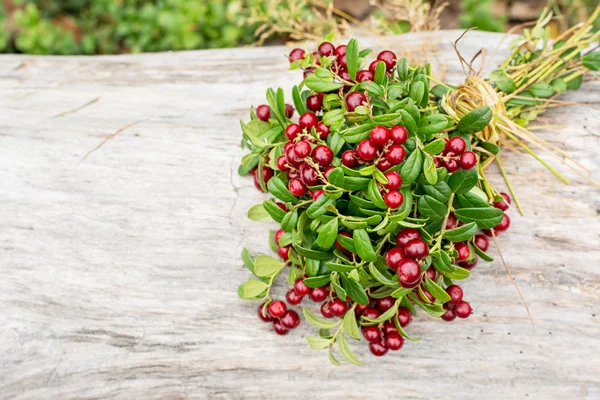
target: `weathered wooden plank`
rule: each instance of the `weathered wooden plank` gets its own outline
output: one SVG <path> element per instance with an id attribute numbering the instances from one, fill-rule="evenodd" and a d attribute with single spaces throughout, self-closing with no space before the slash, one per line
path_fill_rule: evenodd
<path id="1" fill-rule="evenodd" d="M 263 103 L 266 87 L 290 87 L 300 73 L 286 71 L 285 48 L 265 48 L 99 57 L 0 56 L 0 292 L 0 397 L 5 399 L 72 398 L 144 398 L 277 399 L 285 397 L 340 398 L 598 398 L 600 369 L 598 335 L 600 206 L 599 192 L 567 170 L 574 183 L 565 187 L 526 155 L 512 154 L 505 160 L 527 213 L 522 219 L 514 213 L 511 232 L 498 240 L 530 307 L 535 321 L 535 332 L 500 262 L 479 265 L 465 287 L 476 313 L 470 320 L 447 324 L 421 315 L 410 327 L 410 333 L 425 340 L 407 344 L 401 352 L 375 360 L 362 344 L 354 348 L 368 363 L 364 368 L 330 366 L 325 356 L 308 348 L 303 337 L 313 330 L 305 325 L 282 339 L 255 318 L 255 304 L 237 299 L 236 286 L 248 277 L 238 257 L 244 245 L 254 253 L 268 252 L 267 229 L 273 225 L 250 222 L 245 211 L 264 197 L 254 189 L 251 179 L 237 176 L 236 169 L 241 152 L 238 119 L 246 118 L 248 105 Z M 545 138 L 557 141 L 600 177 L 600 116 L 597 110 L 579 106 L 553 110 L 543 120 L 567 128 L 542 132 Z M 449 81 L 459 83 L 463 76 L 449 43 L 461 34 L 456 31 L 362 40 L 362 44 L 418 52 L 424 41 L 438 43 Z M 470 56 L 482 45 L 493 51 L 502 35 L 471 32 L 459 46 Z M 564 99 L 600 104 L 600 84 L 592 81 Z M 114 135 L 101 148 L 83 158 L 109 136 Z"/>

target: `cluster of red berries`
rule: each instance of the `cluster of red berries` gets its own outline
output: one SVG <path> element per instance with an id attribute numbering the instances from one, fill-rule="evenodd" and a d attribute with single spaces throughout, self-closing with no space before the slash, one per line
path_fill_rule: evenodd
<path id="1" fill-rule="evenodd" d="M 368 326 L 364 326 L 361 328 L 363 336 L 369 343 L 369 351 L 376 356 L 383 356 L 390 350 L 399 350 L 404 345 L 404 339 L 399 333 L 394 320 L 388 320 L 378 325 Z M 357 317 L 363 316 L 372 320 L 377 318 L 391 308 L 397 300 L 389 296 L 372 301 L 367 305 L 357 305 L 356 310 Z M 412 318 L 410 310 L 404 307 L 399 307 L 396 317 L 400 326 L 404 328 L 411 322 Z"/>
<path id="2" fill-rule="evenodd" d="M 420 232 L 416 229 L 412 228 L 406 228 L 397 233 L 396 242 L 397 247 L 390 249 L 385 256 L 387 265 L 393 270 L 397 272 L 400 285 L 405 288 L 415 288 L 421 283 L 422 279 L 421 268 L 417 260 L 426 258 L 429 253 L 429 248 L 426 242 L 422 240 Z"/>
<path id="3" fill-rule="evenodd" d="M 286 304 L 282 301 L 273 301 L 267 304 L 263 302 L 258 308 L 258 315 L 261 320 L 265 322 L 272 322 L 274 331 L 280 335 L 285 335 L 292 329 L 296 328 L 300 322 L 300 318 L 297 312 L 293 310 L 288 310 Z"/>
<path id="4" fill-rule="evenodd" d="M 502 221 L 496 226 L 493 229 L 489 229 L 484 231 L 487 236 L 498 236 L 499 232 L 503 232 L 507 230 L 510 226 L 510 219 L 508 215 L 504 212 Z M 503 211 L 505 211 L 510 207 L 511 201 L 510 197 L 505 193 L 501 192 L 500 194 L 503 198 L 503 200 L 499 202 L 494 202 L 493 206 Z"/>
<path id="5" fill-rule="evenodd" d="M 477 163 L 477 158 L 476 154 L 470 151 L 465 151 L 467 146 L 465 140 L 458 136 L 456 136 L 447 140 L 444 150 L 441 155 L 435 157 L 434 161 L 436 168 L 444 167 L 451 173 L 455 172 L 461 168 L 467 170 L 473 168 Z"/>
<path id="6" fill-rule="evenodd" d="M 446 288 L 446 290 L 451 299 L 446 303 L 443 306 L 446 311 L 441 318 L 446 321 L 453 321 L 456 317 L 463 318 L 467 318 L 471 315 L 473 311 L 470 304 L 467 302 L 463 301 L 463 291 L 461 287 L 457 285 L 452 285 Z"/>

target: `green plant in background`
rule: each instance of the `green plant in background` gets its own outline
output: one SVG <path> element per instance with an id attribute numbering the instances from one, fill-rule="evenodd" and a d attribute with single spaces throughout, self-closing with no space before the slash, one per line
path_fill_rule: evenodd
<path id="1" fill-rule="evenodd" d="M 503 32 L 505 29 L 505 24 L 507 20 L 506 15 L 495 16 L 492 11 L 492 6 L 493 0 L 461 0 L 460 4 L 462 12 L 459 16 L 460 27 L 467 29 L 472 27 L 476 27 L 480 30 L 496 32 Z"/>

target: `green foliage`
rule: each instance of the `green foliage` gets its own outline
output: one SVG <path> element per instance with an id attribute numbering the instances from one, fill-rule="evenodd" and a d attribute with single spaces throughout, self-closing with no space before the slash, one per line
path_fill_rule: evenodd
<path id="1" fill-rule="evenodd" d="M 496 16 L 492 13 L 491 6 L 494 0 L 461 0 L 460 4 L 462 11 L 459 20 L 461 28 L 467 29 L 472 27 L 476 27 L 480 30 L 496 32 L 503 32 L 505 29 L 505 24 L 507 19 L 505 15 Z"/>

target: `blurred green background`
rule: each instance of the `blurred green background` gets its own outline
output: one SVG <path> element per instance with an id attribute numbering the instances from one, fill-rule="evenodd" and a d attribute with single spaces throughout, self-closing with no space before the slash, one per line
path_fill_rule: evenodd
<path id="1" fill-rule="evenodd" d="M 293 40 L 313 39 L 331 31 L 346 32 L 349 26 L 367 26 L 379 33 L 399 33 L 409 31 L 477 26 L 482 30 L 502 31 L 525 20 L 535 19 L 546 1 L 452 0 L 441 7 L 424 0 L 271 0 L 0 0 L 0 52 L 42 54 L 113 54 L 230 47 L 256 43 L 260 44 Z M 549 5 L 565 16 L 557 30 L 562 30 L 586 17 L 587 13 L 597 4 L 599 0 L 552 0 Z M 330 10 L 331 5 L 348 16 Z"/>

